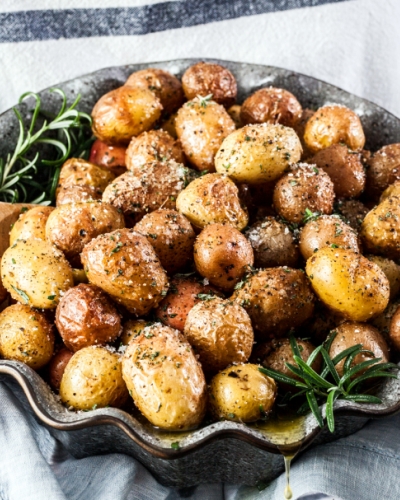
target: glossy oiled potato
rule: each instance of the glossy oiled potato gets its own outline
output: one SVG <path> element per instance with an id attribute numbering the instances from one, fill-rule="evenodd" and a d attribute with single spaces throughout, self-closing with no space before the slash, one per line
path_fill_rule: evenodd
<path id="1" fill-rule="evenodd" d="M 142 332 L 145 327 L 151 325 L 147 321 L 140 319 L 136 319 L 134 320 L 129 320 L 123 325 L 123 329 L 120 337 L 120 341 L 122 345 L 128 345 L 131 340 L 136 337 Z"/>
<path id="2" fill-rule="evenodd" d="M 177 77 L 164 70 L 156 68 L 148 68 L 132 73 L 124 85 L 137 88 L 147 89 L 154 93 L 160 101 L 163 107 L 163 111 L 166 113 L 171 113 L 181 106 L 184 100 L 184 96 L 181 83 Z"/>
<path id="3" fill-rule="evenodd" d="M 153 424 L 163 429 L 174 430 L 181 430 L 193 428 L 200 424 L 204 416 L 206 408 L 206 383 L 201 367 L 194 354 L 190 345 L 181 333 L 160 323 L 145 328 L 141 334 L 131 340 L 125 352 L 122 363 L 123 376 L 135 404 L 147 419 Z"/>
<path id="4" fill-rule="evenodd" d="M 48 363 L 53 355 L 54 345 L 54 338 L 53 327 L 44 314 L 29 307 L 21 304 L 16 304 L 8 307 L 0 313 L 0 357 L 6 359 L 23 362 L 32 368 L 36 370 L 42 367 Z"/>
<path id="5" fill-rule="evenodd" d="M 281 178 L 276 185 L 274 190 L 273 199 L 274 206 L 280 216 L 289 221 L 295 223 L 301 223 L 308 211 L 325 214 L 331 214 L 333 210 L 334 194 L 334 187 L 332 182 L 328 175 L 322 170 L 312 165 L 304 164 L 299 164 Z"/>
<path id="6" fill-rule="evenodd" d="M 254 364 L 241 364 L 226 369 L 215 376 L 210 385 L 210 404 L 212 413 L 215 418 L 243 422 L 253 422 L 258 420 L 271 410 L 275 401 L 277 389 L 275 381 L 271 378 L 261 373 L 258 366 Z"/>
<path id="7" fill-rule="evenodd" d="M 77 186 L 88 186 L 94 188 L 103 192 L 106 187 L 116 176 L 108 169 L 94 164 L 79 158 L 71 158 L 64 163 L 61 169 L 56 193 L 56 197 L 62 187 L 63 188 L 79 185 Z"/>
<path id="8" fill-rule="evenodd" d="M 101 200 L 102 196 L 102 190 L 91 186 L 87 186 L 73 185 L 59 188 L 57 193 L 56 202 L 56 207 L 57 206 L 73 203 L 82 203 L 86 202 L 91 201 Z"/>
<path id="9" fill-rule="evenodd" d="M 380 267 L 371 262 L 360 254 L 340 248 L 324 248 L 319 250 L 307 261 L 306 272 L 311 281 L 314 290 L 318 296 L 329 308 L 341 314 L 347 319 L 354 321 L 366 321 L 382 313 L 389 301 L 390 288 L 388 280 Z"/>
<path id="10" fill-rule="evenodd" d="M 302 106 L 293 94 L 284 89 L 270 87 L 260 89 L 246 99 L 241 108 L 241 120 L 243 124 L 267 123 L 280 124 L 293 128 L 297 122 L 302 118 Z"/>
<path id="11" fill-rule="evenodd" d="M 80 350 L 74 354 L 68 363 L 63 374 L 60 387 L 60 396 L 63 403 L 69 408 L 71 407 L 76 410 L 92 410 L 109 406 L 120 407 L 128 400 L 128 391 L 125 383 L 122 377 L 121 362 L 119 355 L 108 350 L 107 348 L 98 346 L 91 346 Z"/>
<path id="12" fill-rule="evenodd" d="M 254 263 L 253 249 L 248 241 L 242 233 L 228 224 L 210 224 L 204 228 L 197 238 L 194 248 L 194 262 L 199 273 L 203 276 L 208 279 L 210 283 L 224 290 L 231 290 L 247 271 Z"/>
<path id="13" fill-rule="evenodd" d="M 384 273 L 389 281 L 390 289 L 390 300 L 394 299 L 398 294 L 400 290 L 400 267 L 397 263 L 390 259 L 381 256 L 373 255 L 367 255 L 366 257 L 371 261 L 378 265 Z"/>
<path id="14" fill-rule="evenodd" d="M 360 252 L 357 235 L 353 229 L 342 221 L 337 215 L 323 215 L 317 219 L 309 221 L 302 229 L 300 235 L 299 247 L 304 259 L 308 259 L 318 250 L 325 247 L 349 249 L 357 253 Z"/>
<path id="15" fill-rule="evenodd" d="M 236 181 L 251 184 L 257 184 L 277 180 L 283 174 L 290 164 L 298 162 L 301 156 L 302 148 L 299 140 L 293 129 L 280 125 L 266 124 L 248 125 L 232 133 L 224 140 L 215 157 L 215 168 L 218 173 L 225 174 Z"/>
<path id="16" fill-rule="evenodd" d="M 206 97 L 211 94 L 214 101 L 227 107 L 231 106 L 235 102 L 237 94 L 237 84 L 234 76 L 228 69 L 220 65 L 206 62 L 199 62 L 186 70 L 182 77 L 182 85 L 187 99 L 191 100 L 198 96 Z"/>
<path id="17" fill-rule="evenodd" d="M 120 316 L 115 306 L 110 299 L 99 287 L 89 284 L 81 284 L 67 291 L 56 308 L 56 325 L 66 347 L 70 350 L 74 352 L 91 345 L 101 345 L 113 342 L 121 333 L 121 321 Z"/>
<path id="18" fill-rule="evenodd" d="M 333 144 L 333 145 L 316 153 L 313 157 L 309 159 L 309 163 L 316 164 L 318 168 L 323 169 L 329 176 L 333 183 L 336 196 L 343 198 L 352 198 L 360 196 L 364 189 L 366 180 L 366 176 L 364 167 L 361 161 L 361 156 L 359 153 L 352 151 L 344 144 Z"/>
<path id="19" fill-rule="evenodd" d="M 116 208 L 108 204 L 95 201 L 93 202 L 65 204 L 58 207 L 50 214 L 46 224 L 46 237 L 49 242 L 63 252 L 72 265 L 80 267 L 80 254 L 84 246 L 94 238 L 101 234 L 107 233 L 124 227 L 125 223 L 123 215 L 118 212 Z"/>
<path id="20" fill-rule="evenodd" d="M 58 393 L 60 386 L 63 374 L 67 365 L 69 361 L 73 355 L 73 352 L 69 351 L 67 348 L 63 347 L 54 355 L 50 362 L 48 366 L 48 374 L 50 386 Z"/>
<path id="21" fill-rule="evenodd" d="M 146 215 L 134 226 L 134 230 L 145 236 L 153 247 L 163 267 L 168 273 L 172 273 L 184 267 L 191 260 L 193 253 L 193 247 L 195 239 L 195 233 L 189 221 L 185 216 L 174 210 L 160 209 Z"/>
<path id="22" fill-rule="evenodd" d="M 236 228 L 240 231 L 246 227 L 248 220 L 248 214 L 246 208 L 242 207 L 238 193 L 238 189 L 234 182 L 225 176 L 218 174 L 207 174 L 191 182 L 179 195 L 176 202 L 177 210 L 186 216 L 193 225 L 198 228 L 202 228 L 209 224 L 216 223 L 229 224 Z"/>
<path id="23" fill-rule="evenodd" d="M 267 216 L 258 222 L 254 223 L 245 233 L 253 249 L 255 266 L 264 268 L 282 266 L 296 267 L 299 259 L 299 251 L 294 239 L 293 235 L 286 225 L 278 221 L 272 216 Z"/>
<path id="24" fill-rule="evenodd" d="M 111 296 L 113 300 L 125 306 L 128 311 L 139 316 L 147 313 L 160 302 L 163 296 L 167 291 L 167 277 L 153 248 L 146 238 L 131 229 L 121 229 L 105 235 L 101 235 L 90 242 L 83 250 L 81 258 L 90 282 L 98 286 Z"/>
<path id="25" fill-rule="evenodd" d="M 43 240 L 17 240 L 14 245 L 6 250 L 1 260 L 1 273 L 3 284 L 14 300 L 33 307 L 47 309 L 52 309 L 56 307 L 62 295 L 73 286 L 73 280 L 72 269 L 62 252 Z"/>
<path id="26" fill-rule="evenodd" d="M 265 339 L 283 336 L 292 328 L 298 327 L 312 315 L 314 307 L 314 296 L 309 283 L 303 272 L 299 270 L 285 267 L 264 269 L 254 273 L 238 286 L 232 298 L 247 310 L 258 338 Z"/>
<path id="27" fill-rule="evenodd" d="M 352 151 L 359 151 L 364 148 L 365 140 L 365 136 L 361 122 L 357 114 L 350 109 L 344 106 L 336 104 L 337 105 L 329 105 L 318 109 L 308 121 L 305 128 L 304 137 L 305 142 L 310 151 L 315 153 L 334 144 L 343 143 L 349 147 Z"/>
<path id="28" fill-rule="evenodd" d="M 108 169 L 115 175 L 118 176 L 126 171 L 126 164 L 125 160 L 126 148 L 119 146 L 111 146 L 97 139 L 94 142 L 91 148 L 89 162 Z"/>
<path id="29" fill-rule="evenodd" d="M 372 155 L 367 161 L 367 175 L 366 194 L 370 199 L 377 200 L 383 191 L 396 181 L 400 179 L 400 143 L 394 144 L 386 145 Z"/>
<path id="30" fill-rule="evenodd" d="M 207 372 L 217 372 L 232 364 L 244 363 L 249 359 L 253 346 L 254 336 L 250 317 L 244 309 L 236 303 L 216 297 L 201 301 L 189 311 L 186 321 L 184 331 L 185 336 L 198 355 L 203 368 Z"/>
<path id="31" fill-rule="evenodd" d="M 337 211 L 342 215 L 348 224 L 351 227 L 358 232 L 365 217 L 369 210 L 361 201 L 357 200 L 339 200 L 336 206 Z"/>
<path id="32" fill-rule="evenodd" d="M 20 215 L 18 219 L 14 224 L 10 232 L 10 246 L 14 244 L 17 239 L 25 240 L 39 238 L 37 239 L 45 240 L 45 228 L 47 220 L 50 214 L 55 209 L 51 207 L 42 206 L 38 206 L 30 209 Z"/>

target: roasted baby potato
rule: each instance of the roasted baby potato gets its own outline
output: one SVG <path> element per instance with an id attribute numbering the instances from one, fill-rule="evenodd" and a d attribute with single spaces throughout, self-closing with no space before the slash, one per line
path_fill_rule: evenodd
<path id="1" fill-rule="evenodd" d="M 222 105 L 218 104 L 214 101 L 206 99 L 195 98 L 184 105 L 178 112 L 175 121 L 176 131 L 184 152 L 189 163 L 194 166 L 197 170 L 202 171 L 215 172 L 214 158 L 224 139 L 236 129 L 235 125 L 232 119 Z"/>
<path id="2" fill-rule="evenodd" d="M 169 118 L 161 122 L 160 127 L 160 129 L 165 131 L 166 132 L 172 137 L 176 140 L 178 138 L 175 125 L 176 113 L 173 113 L 173 114 L 169 116 Z"/>
<path id="3" fill-rule="evenodd" d="M 347 319 L 354 321 L 367 321 L 383 312 L 389 301 L 390 290 L 388 281 L 384 273 L 379 266 L 373 263 L 358 253 L 340 248 L 332 248 L 326 247 L 314 253 L 312 257 L 308 259 L 306 266 L 306 272 L 318 297 L 331 309 L 342 315 Z"/>
<path id="4" fill-rule="evenodd" d="M 61 169 L 56 194 L 57 197 L 60 189 L 73 186 L 88 186 L 94 188 L 103 192 L 106 187 L 116 176 L 108 169 L 94 164 L 79 158 L 71 158 L 64 163 Z"/>
<path id="5" fill-rule="evenodd" d="M 234 182 L 225 176 L 218 174 L 207 174 L 191 182 L 179 195 L 176 202 L 176 206 L 177 210 L 187 217 L 190 222 L 197 228 L 204 228 L 206 225 L 216 223 L 229 224 L 236 228 L 240 231 L 246 227 L 248 220 L 248 214 L 246 209 L 241 204 L 238 193 L 238 189 Z"/>
<path id="6" fill-rule="evenodd" d="M 254 255 L 254 263 L 256 267 L 264 268 L 282 266 L 296 267 L 299 259 L 299 251 L 292 234 L 288 227 L 272 216 L 268 216 L 253 224 L 245 233 L 253 249 Z"/>
<path id="7" fill-rule="evenodd" d="M 386 199 L 394 195 L 399 197 L 400 193 L 400 181 L 395 181 L 394 183 L 389 185 L 381 195 L 379 201 L 380 203 L 384 201 Z"/>
<path id="8" fill-rule="evenodd" d="M 254 364 L 242 364 L 230 367 L 219 373 L 212 380 L 210 386 L 210 405 L 213 416 L 217 419 L 222 419 L 240 422 L 253 422 L 258 420 L 271 410 L 275 401 L 277 389 L 275 381 L 271 378 L 261 373 L 258 366 Z"/>
<path id="9" fill-rule="evenodd" d="M 232 73 L 226 68 L 220 65 L 206 62 L 200 62 L 189 67 L 182 76 L 182 83 L 184 92 L 187 99 L 191 100 L 198 96 L 205 97 L 211 95 L 214 101 L 226 107 L 233 105 L 236 100 L 237 92 L 237 85 L 236 80 Z"/>
<path id="10" fill-rule="evenodd" d="M 20 215 L 18 219 L 14 224 L 10 232 L 10 247 L 14 244 L 17 239 L 25 240 L 32 239 L 38 239 L 45 240 L 45 228 L 48 217 L 54 209 L 53 207 L 41 206 L 39 205 L 28 210 Z"/>
<path id="11" fill-rule="evenodd" d="M 277 183 L 274 190 L 273 199 L 274 206 L 279 215 L 288 221 L 294 223 L 301 223 L 307 216 L 310 212 L 317 212 L 321 214 L 331 214 L 333 210 L 334 194 L 334 186 L 328 175 L 322 170 L 312 165 L 304 164 L 299 164 L 291 169 L 291 171 L 283 176 Z"/>
<path id="12" fill-rule="evenodd" d="M 367 161 L 367 171 L 366 194 L 371 200 L 377 200 L 384 190 L 396 181 L 400 179 L 400 143 L 396 144 L 391 144 L 383 147 L 372 155 Z"/>
<path id="13" fill-rule="evenodd" d="M 163 429 L 174 430 L 181 430 L 193 428 L 200 424 L 204 416 L 206 408 L 206 383 L 201 367 L 194 354 L 190 345 L 181 333 L 159 323 L 145 328 L 139 335 L 131 340 L 125 352 L 122 363 L 123 377 L 136 406 L 151 423 Z"/>
<path id="14" fill-rule="evenodd" d="M 391 317 L 389 325 L 389 338 L 391 346 L 395 349 L 396 353 L 400 351 L 400 308 L 399 304 L 395 304 L 394 311 Z"/>
<path id="15" fill-rule="evenodd" d="M 302 150 L 300 142 L 293 129 L 279 125 L 267 124 L 248 125 L 232 133 L 224 140 L 215 157 L 216 172 L 230 176 L 235 182 L 254 184 L 278 180 L 291 164 L 298 162 L 301 156 Z"/>
<path id="16" fill-rule="evenodd" d="M 302 106 L 294 95 L 287 90 L 279 88 L 268 87 L 260 89 L 247 98 L 244 102 L 241 108 L 241 113 L 240 117 L 243 124 L 269 123 L 276 124 L 281 124 L 285 126 L 293 128 L 302 116 Z"/>
<path id="17" fill-rule="evenodd" d="M 194 259 L 197 270 L 199 274 L 208 279 L 210 283 L 224 290 L 232 290 L 238 281 L 243 277 L 246 272 L 254 263 L 254 257 L 251 245 L 244 235 L 233 226 L 216 223 L 206 226 L 197 238 L 194 247 Z"/>
<path id="18" fill-rule="evenodd" d="M 347 223 L 351 227 L 358 232 L 360 230 L 362 222 L 369 210 L 363 203 L 358 200 L 339 200 L 336 206 L 337 211 L 343 216 Z"/>
<path id="19" fill-rule="evenodd" d="M 91 201 L 96 201 L 101 200 L 102 196 L 102 192 L 99 188 L 95 188 L 91 186 L 83 186 L 76 185 L 70 186 L 62 187 L 58 189 L 58 193 L 56 199 L 56 205 L 57 207 L 62 205 L 74 203 L 83 203 Z"/>
<path id="20" fill-rule="evenodd" d="M 66 367 L 69 361 L 73 355 L 73 352 L 69 351 L 67 348 L 63 347 L 54 355 L 50 362 L 48 366 L 48 376 L 50 385 L 52 389 L 58 392 L 60 387 L 61 381 Z"/>
<path id="21" fill-rule="evenodd" d="M 260 340 L 283 336 L 292 328 L 298 327 L 313 314 L 315 296 L 307 279 L 301 270 L 284 267 L 277 267 L 262 270 L 255 272 L 237 286 L 232 299 L 245 308 L 251 319 L 257 336 Z"/>
<path id="22" fill-rule="evenodd" d="M 7 296 L 8 293 L 1 280 L 1 277 L 0 280 L 0 304 L 6 300 Z"/>
<path id="23" fill-rule="evenodd" d="M 314 111 L 306 108 L 307 109 L 303 109 L 301 117 L 294 125 L 293 128 L 300 140 L 303 150 L 302 156 L 302 160 L 306 160 L 312 156 L 312 152 L 308 148 L 304 140 L 304 134 L 306 125 L 309 120 L 314 113 Z"/>
<path id="24" fill-rule="evenodd" d="M 107 295 L 97 286 L 90 284 L 81 284 L 68 290 L 61 300 L 57 307 L 56 314 L 56 325 L 66 347 L 71 351 L 75 352 L 83 348 L 93 345 L 101 345 L 113 342 L 121 333 L 121 318 L 115 306 Z"/>
<path id="25" fill-rule="evenodd" d="M 103 408 L 108 406 L 121 407 L 128 400 L 128 391 L 122 376 L 121 363 L 120 356 L 104 347 L 96 346 L 91 346 L 82 349 L 75 353 L 69 361 L 65 369 L 61 382 L 59 391 L 62 402 L 69 408 L 71 407 L 76 410 L 93 410 L 97 408 Z"/>
<path id="26" fill-rule="evenodd" d="M 360 252 L 357 234 L 353 229 L 342 221 L 339 216 L 333 215 L 323 215 L 314 220 L 309 221 L 301 230 L 299 244 L 300 251 L 306 260 L 312 256 L 318 250 L 326 247 L 337 248 L 343 248 L 358 253 Z"/>
<path id="27" fill-rule="evenodd" d="M 34 369 L 37 370 L 47 364 L 50 360 L 53 354 L 54 348 L 54 337 L 53 326 L 47 319 L 44 313 L 37 311 L 26 305 L 18 304 L 14 304 L 3 310 L 0 314 L 0 356 L 5 359 L 22 362 Z"/>
<path id="28" fill-rule="evenodd" d="M 84 247 L 81 258 L 83 264 L 90 282 L 100 287 L 112 297 L 114 301 L 125 306 L 128 311 L 139 316 L 147 313 L 160 302 L 167 291 L 167 277 L 153 248 L 145 237 L 131 229 L 121 229 L 108 234 L 100 235 Z"/>
<path id="29" fill-rule="evenodd" d="M 100 140 L 110 145 L 123 146 L 128 144 L 133 136 L 137 136 L 143 132 L 150 129 L 161 116 L 162 106 L 160 101 L 153 92 L 145 88 L 141 88 L 124 86 L 109 92 L 101 97 L 92 110 L 92 130 L 94 135 Z"/>
<path id="30" fill-rule="evenodd" d="M 45 241 L 38 239 L 18 240 L 4 252 L 1 263 L 1 273 L 3 284 L 14 300 L 30 306 L 42 309 L 54 309 L 65 292 L 73 286 L 73 279 L 72 270 L 63 253 Z"/>
<path id="31" fill-rule="evenodd" d="M 114 207 L 106 203 L 93 202 L 65 204 L 58 207 L 50 214 L 46 224 L 46 237 L 48 242 L 62 251 L 71 264 L 76 267 L 80 267 L 80 254 L 84 246 L 94 238 L 101 234 L 108 233 L 124 227 L 125 223 L 123 215 Z"/>
<path id="32" fill-rule="evenodd" d="M 134 320 L 128 320 L 123 326 L 122 333 L 120 337 L 120 341 L 122 345 L 126 345 L 127 346 L 132 339 L 137 337 L 143 330 L 146 326 L 150 326 L 151 324 L 144 320 L 140 319 L 136 319 Z"/>
<path id="33" fill-rule="evenodd" d="M 169 273 L 173 273 L 184 267 L 192 257 L 195 238 L 195 233 L 189 221 L 185 216 L 174 210 L 159 209 L 146 215 L 134 226 L 134 230 L 145 236 L 153 247 L 164 269 Z"/>
<path id="34" fill-rule="evenodd" d="M 241 121 L 240 115 L 241 111 L 241 106 L 236 104 L 230 107 L 227 111 L 230 116 L 234 122 L 236 127 L 236 128 L 240 128 L 244 125 Z"/>
<path id="35" fill-rule="evenodd" d="M 379 266 L 386 276 L 389 282 L 390 290 L 390 300 L 394 299 L 398 294 L 400 290 L 400 266 L 390 259 L 381 256 L 373 255 L 367 255 L 368 260 L 373 262 Z"/>
<path id="36" fill-rule="evenodd" d="M 91 148 L 89 162 L 108 169 L 116 176 L 122 175 L 126 170 L 126 164 L 125 160 L 126 148 L 119 146 L 111 146 L 97 139 L 94 142 Z"/>
<path id="37" fill-rule="evenodd" d="M 363 149 L 365 142 L 365 136 L 361 122 L 357 114 L 350 109 L 342 105 L 335 104 L 325 106 L 318 109 L 308 121 L 305 128 L 304 137 L 305 142 L 310 151 L 315 153 L 334 144 L 343 143 L 349 147 L 352 151 L 359 151 Z"/>

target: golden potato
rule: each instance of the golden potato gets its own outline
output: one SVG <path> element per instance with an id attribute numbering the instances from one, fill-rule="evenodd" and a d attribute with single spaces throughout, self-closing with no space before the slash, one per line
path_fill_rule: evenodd
<path id="1" fill-rule="evenodd" d="M 273 200 L 274 206 L 279 215 L 288 221 L 294 223 L 301 223 L 307 216 L 309 212 L 317 212 L 321 214 L 331 214 L 333 210 L 334 194 L 334 187 L 332 182 L 328 175 L 322 170 L 312 165 L 304 164 L 299 164 L 293 168 L 278 181 L 274 189 Z"/>
<path id="2" fill-rule="evenodd" d="M 143 330 L 147 326 L 151 326 L 151 324 L 144 320 L 140 319 L 136 319 L 134 320 L 129 320 L 123 325 L 123 329 L 120 338 L 121 344 L 127 346 L 133 338 L 136 338 Z"/>
<path id="3" fill-rule="evenodd" d="M 254 263 L 254 257 L 251 245 L 244 235 L 234 227 L 217 223 L 206 226 L 197 238 L 194 247 L 194 259 L 197 270 L 199 274 L 208 279 L 210 283 L 224 290 L 232 290 L 237 283 Z"/>
<path id="4" fill-rule="evenodd" d="M 90 186 L 85 186 L 75 185 L 73 186 L 68 186 L 59 188 L 56 199 L 56 206 L 58 207 L 62 205 L 73 203 L 82 203 L 86 202 L 91 201 L 101 200 L 102 196 L 102 191 L 98 188 Z"/>
<path id="5" fill-rule="evenodd" d="M 381 268 L 358 253 L 340 248 L 332 248 L 326 247 L 314 253 L 312 257 L 308 259 L 306 266 L 306 272 L 318 297 L 331 309 L 341 314 L 347 319 L 354 321 L 367 321 L 383 312 L 389 301 L 390 290 L 388 281 Z"/>
<path id="6" fill-rule="evenodd" d="M 175 125 L 176 113 L 173 113 L 173 114 L 169 116 L 169 118 L 160 123 L 160 129 L 166 131 L 169 135 L 175 139 L 177 139 L 178 138 Z"/>
<path id="7" fill-rule="evenodd" d="M 215 172 L 214 158 L 224 139 L 235 130 L 235 125 L 232 119 L 226 111 L 223 106 L 211 100 L 196 98 L 184 105 L 178 112 L 175 121 L 176 131 L 187 159 L 197 170 L 202 171 Z"/>
<path id="8" fill-rule="evenodd" d="M 126 170 L 126 164 L 125 160 L 126 148 L 119 146 L 110 146 L 96 138 L 92 145 L 90 153 L 89 162 L 105 168 L 111 171 L 116 176 L 122 175 Z"/>
<path id="9" fill-rule="evenodd" d="M 120 407 L 128 400 L 128 391 L 122 376 L 121 363 L 120 356 L 104 347 L 96 346 L 91 346 L 80 350 L 74 354 L 67 364 L 61 382 L 59 391 L 62 402 L 69 408 L 86 411 L 109 406 Z"/>
<path id="10" fill-rule="evenodd" d="M 301 230 L 299 244 L 300 251 L 306 260 L 312 256 L 314 252 L 322 248 L 328 247 L 335 248 L 343 248 L 358 253 L 360 252 L 357 234 L 353 229 L 342 221 L 339 216 L 333 215 L 324 215 L 314 220 L 309 221 Z"/>
<path id="11" fill-rule="evenodd" d="M 302 118 L 302 106 L 294 95 L 287 90 L 279 88 L 268 87 L 259 89 L 245 100 L 241 108 L 241 120 L 243 124 L 269 123 L 276 124 L 281 124 L 288 127 L 294 127 L 297 122 Z"/>
<path id="12" fill-rule="evenodd" d="M 398 353 L 400 350 L 400 307 L 397 303 L 389 324 L 389 337 L 391 345 Z"/>
<path id="13" fill-rule="evenodd" d="M 230 107 L 227 111 L 230 116 L 231 117 L 235 124 L 236 128 L 240 128 L 244 125 L 241 121 L 240 115 L 241 111 L 241 106 L 236 104 Z"/>
<path id="14" fill-rule="evenodd" d="M 358 232 L 360 230 L 362 222 L 369 210 L 363 203 L 358 200 L 339 200 L 336 206 L 337 211 L 343 216 L 347 224 L 351 227 Z"/>
<path id="15" fill-rule="evenodd" d="M 400 195 L 400 181 L 395 181 L 394 183 L 389 185 L 381 195 L 379 200 L 380 204 L 382 202 L 393 195 L 398 196 Z"/>
<path id="16" fill-rule="evenodd" d="M 206 383 L 201 367 L 194 354 L 190 345 L 181 333 L 159 323 L 145 328 L 139 335 L 131 340 L 125 352 L 122 363 L 123 376 L 135 404 L 147 419 L 153 424 L 163 429 L 174 430 L 181 430 L 190 429 L 199 425 L 204 416 L 206 408 Z"/>
<path id="17" fill-rule="evenodd" d="M 315 296 L 307 279 L 301 270 L 284 267 L 277 267 L 257 271 L 236 286 L 232 299 L 246 309 L 252 321 L 253 326 L 259 339 L 265 339 L 283 336 L 292 328 L 298 327 L 313 314 Z"/>
<path id="18" fill-rule="evenodd" d="M 184 92 L 187 99 L 191 100 L 198 96 L 206 97 L 211 94 L 214 101 L 226 107 L 231 106 L 235 102 L 237 94 L 237 85 L 236 80 L 232 73 L 226 68 L 217 64 L 206 62 L 200 62 L 189 67 L 184 73 L 182 77 L 182 83 Z"/>
<path id="19" fill-rule="evenodd" d="M 222 419 L 240 422 L 253 422 L 258 420 L 271 410 L 275 401 L 277 389 L 275 381 L 271 378 L 261 373 L 258 366 L 254 364 L 241 364 L 226 369 L 215 376 L 212 380 L 210 386 L 210 401 L 211 411 L 216 419 Z"/>
<path id="20" fill-rule="evenodd" d="M 59 392 L 61 381 L 66 367 L 69 361 L 73 355 L 73 352 L 69 351 L 67 348 L 63 347 L 54 355 L 50 362 L 48 366 L 48 371 L 49 383 L 53 390 Z"/>
<path id="21" fill-rule="evenodd" d="M 13 245 L 7 249 L 2 258 L 1 265 L 1 273 L 3 284 L 11 295 L 13 299 L 33 307 L 47 309 L 54 309 L 65 292 L 73 286 L 73 280 L 72 269 L 62 252 L 43 240 L 17 240 Z"/>
<path id="22" fill-rule="evenodd" d="M 45 240 L 45 228 L 48 217 L 54 209 L 53 207 L 41 206 L 39 205 L 28 210 L 20 215 L 18 219 L 14 224 L 10 232 L 10 247 L 14 244 L 17 239 L 25 240 L 39 238 L 37 239 Z"/>
<path id="23" fill-rule="evenodd" d="M 325 106 L 318 109 L 308 121 L 305 128 L 304 137 L 305 142 L 310 151 L 315 153 L 334 144 L 343 143 L 347 145 L 352 151 L 359 151 L 364 148 L 365 141 L 365 137 L 362 125 L 360 119 L 356 113 L 350 109 L 342 105 L 335 104 Z"/>
<path id="24" fill-rule="evenodd" d="M 300 140 L 302 147 L 303 151 L 301 159 L 306 161 L 313 154 L 308 148 L 304 140 L 304 134 L 306 125 L 309 120 L 314 114 L 314 110 L 309 109 L 305 108 L 307 109 L 303 109 L 301 117 L 294 125 L 293 128 Z"/>
<path id="25" fill-rule="evenodd" d="M 197 228 L 202 228 L 209 224 L 215 223 L 228 224 L 240 230 L 244 229 L 248 222 L 248 214 L 246 208 L 241 206 L 237 186 L 228 177 L 218 174 L 207 174 L 191 182 L 178 196 L 176 203 L 177 210 L 187 217 L 190 222 Z"/>
<path id="26" fill-rule="evenodd" d="M 145 236 L 154 249 L 164 269 L 169 273 L 173 273 L 184 267 L 192 259 L 195 234 L 191 224 L 185 216 L 174 210 L 159 209 L 146 215 L 134 226 L 134 230 Z"/>
<path id="27" fill-rule="evenodd" d="M 161 116 L 162 106 L 160 101 L 153 92 L 145 88 L 124 86 L 109 92 L 101 97 L 95 105 L 92 111 L 92 130 L 94 135 L 103 142 L 112 145 L 122 146 L 128 144 L 132 137 L 140 134 L 145 131 L 150 129 Z"/>
<path id="28" fill-rule="evenodd" d="M 218 173 L 225 174 L 237 182 L 244 182 L 250 184 L 256 184 L 278 180 L 291 164 L 298 162 L 301 156 L 302 150 L 300 142 L 293 129 L 279 125 L 265 123 L 265 124 L 248 125 L 230 134 L 222 143 L 215 157 L 215 168 Z"/>
<path id="29" fill-rule="evenodd" d="M 50 360 L 53 354 L 54 348 L 54 336 L 53 327 L 46 317 L 44 313 L 37 311 L 26 305 L 18 304 L 14 304 L 3 310 L 0 314 L 0 356 L 5 359 L 22 362 L 34 369 L 37 370 L 47 364 Z"/>
<path id="30" fill-rule="evenodd" d="M 99 166 L 79 158 L 71 158 L 63 164 L 61 169 L 56 194 L 57 197 L 60 189 L 73 186 L 88 186 L 100 191 L 103 192 L 107 185 L 114 180 L 115 176 L 109 169 Z"/>
<path id="31" fill-rule="evenodd" d="M 84 246 L 94 238 L 101 234 L 108 233 L 124 227 L 125 223 L 123 215 L 114 207 L 106 203 L 95 202 L 65 204 L 58 207 L 50 214 L 46 224 L 46 237 L 48 242 L 62 251 L 71 264 L 80 267 L 80 254 Z"/>
<path id="32" fill-rule="evenodd" d="M 368 158 L 366 162 L 367 170 L 366 195 L 373 200 L 377 200 L 384 190 L 396 181 L 400 179 L 400 143 L 396 144 L 391 144 L 383 147 Z"/>
<path id="33" fill-rule="evenodd" d="M 390 290 L 390 300 L 394 299 L 398 294 L 400 290 L 400 266 L 394 262 L 394 261 L 384 257 L 375 255 L 366 255 L 367 258 L 379 266 L 386 276 L 389 282 Z"/>
<path id="34" fill-rule="evenodd" d="M 100 235 L 84 247 L 81 258 L 90 282 L 98 286 L 111 296 L 114 301 L 125 306 L 128 311 L 139 316 L 148 313 L 152 308 L 157 306 L 167 292 L 167 277 L 153 248 L 145 237 L 131 229 L 121 229 L 108 234 Z"/>

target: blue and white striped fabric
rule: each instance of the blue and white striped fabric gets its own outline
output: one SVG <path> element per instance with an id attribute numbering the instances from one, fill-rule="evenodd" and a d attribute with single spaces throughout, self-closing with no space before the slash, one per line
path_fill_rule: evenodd
<path id="1" fill-rule="evenodd" d="M 103 67 L 132 63 L 167 60 L 186 57 L 209 57 L 280 66 L 317 77 L 374 101 L 400 117 L 400 37 L 399 32 L 400 0 L 183 0 L 179 1 L 135 0 L 0 0 L 0 112 L 13 105 L 21 94 L 28 90 L 38 91 L 54 84 Z M 173 500 L 181 498 L 196 500 L 250 500 L 283 499 L 284 477 L 279 478 L 262 491 L 233 485 L 202 485 L 189 491 L 178 492 L 161 486 L 134 458 L 117 454 L 75 459 L 36 422 L 22 394 L 3 383 L 0 387 L 0 500 Z M 294 498 L 305 500 L 398 500 L 400 496 L 400 416 L 371 423 L 357 434 L 331 444 L 310 449 L 294 464 L 292 475 Z"/>

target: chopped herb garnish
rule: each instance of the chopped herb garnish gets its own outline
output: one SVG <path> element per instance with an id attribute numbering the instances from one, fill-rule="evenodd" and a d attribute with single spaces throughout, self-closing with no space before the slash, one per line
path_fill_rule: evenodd
<path id="1" fill-rule="evenodd" d="M 180 448 L 179 442 L 178 441 L 176 442 L 171 443 L 171 448 L 175 450 L 179 450 Z"/>
<path id="2" fill-rule="evenodd" d="M 46 298 L 48 298 L 48 300 L 52 300 L 53 301 L 55 299 L 56 295 L 50 295 Z"/>
<path id="3" fill-rule="evenodd" d="M 17 288 L 12 285 L 11 286 L 14 290 L 16 292 L 20 295 L 23 300 L 25 304 L 28 304 L 30 299 L 29 300 L 29 296 L 22 290 Z"/>
<path id="4" fill-rule="evenodd" d="M 122 248 L 123 244 L 124 243 L 118 242 L 114 248 L 115 249 L 111 250 L 111 254 L 117 253 Z"/>

